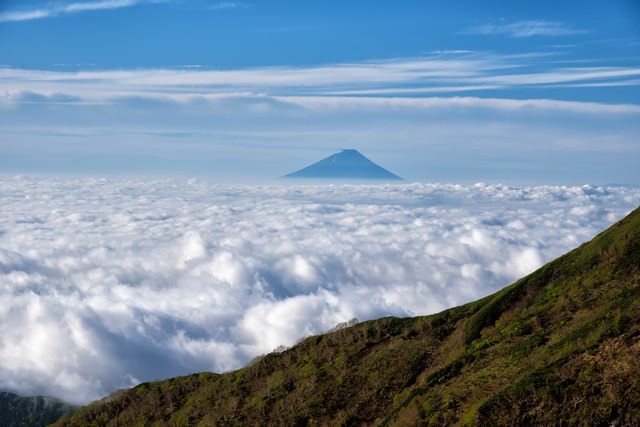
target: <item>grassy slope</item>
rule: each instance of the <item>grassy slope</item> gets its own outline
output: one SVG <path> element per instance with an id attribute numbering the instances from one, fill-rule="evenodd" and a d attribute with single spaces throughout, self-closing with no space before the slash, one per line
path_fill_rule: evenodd
<path id="1" fill-rule="evenodd" d="M 35 396 L 25 397 L 7 392 L 0 392 L 0 427 L 33 427 L 44 426 L 57 420 L 75 409 L 75 407 L 56 399 L 42 396 Z"/>
<path id="2" fill-rule="evenodd" d="M 92 404 L 56 424 L 61 426 L 116 425 L 428 425 L 461 424 L 499 425 L 528 424 L 640 424 L 640 208 L 592 240 L 492 296 L 431 316 L 405 319 L 387 318 L 366 322 L 330 334 L 311 337 L 284 353 L 267 355 L 246 368 L 220 375 L 205 373 L 139 385 L 106 401 Z"/>

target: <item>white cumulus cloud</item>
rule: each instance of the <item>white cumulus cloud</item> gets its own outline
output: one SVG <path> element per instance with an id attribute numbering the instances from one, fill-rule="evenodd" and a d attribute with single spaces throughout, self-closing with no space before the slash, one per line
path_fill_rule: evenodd
<path id="1" fill-rule="evenodd" d="M 581 243 L 640 204 L 639 188 L 542 186 L 522 188 L 502 185 L 403 184 L 391 185 L 268 186 L 214 185 L 199 181 L 142 181 L 97 179 L 57 180 L 19 177 L 0 179 L 2 210 L 0 221 L 0 388 L 26 393 L 43 393 L 82 403 L 138 382 L 204 370 L 222 371 L 240 367 L 254 357 L 356 317 L 362 321 L 386 315 L 407 316 L 428 314 L 487 295 Z"/>

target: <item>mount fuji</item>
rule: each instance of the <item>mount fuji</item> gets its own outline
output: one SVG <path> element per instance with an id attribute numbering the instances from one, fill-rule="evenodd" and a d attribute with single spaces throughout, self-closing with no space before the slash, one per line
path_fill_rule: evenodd
<path id="1" fill-rule="evenodd" d="M 304 168 L 286 175 L 282 178 L 324 179 L 342 179 L 365 180 L 401 180 L 404 179 L 373 162 L 358 151 L 354 149 L 344 149 Z"/>

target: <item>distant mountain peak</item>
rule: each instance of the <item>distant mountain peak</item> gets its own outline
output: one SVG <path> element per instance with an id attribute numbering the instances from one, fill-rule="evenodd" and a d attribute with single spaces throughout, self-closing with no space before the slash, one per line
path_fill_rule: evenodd
<path id="1" fill-rule="evenodd" d="M 372 161 L 355 149 L 349 148 L 342 150 L 304 168 L 284 176 L 284 178 L 329 179 L 379 180 L 402 180 L 402 178 L 396 175 Z"/>

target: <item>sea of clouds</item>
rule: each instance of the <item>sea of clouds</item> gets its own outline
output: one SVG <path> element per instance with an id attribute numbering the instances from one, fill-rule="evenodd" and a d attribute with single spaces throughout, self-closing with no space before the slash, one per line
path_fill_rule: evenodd
<path id="1" fill-rule="evenodd" d="M 256 356 L 354 318 L 364 320 L 388 315 L 405 316 L 428 314 L 487 295 L 586 240 L 640 204 L 640 188 L 565 186 L 516 187 L 501 185 L 400 184 L 388 185 L 219 185 L 193 180 L 57 179 L 12 177 L 0 178 L 0 388 L 27 394 L 41 393 L 83 403 L 139 382 L 205 370 L 223 371 L 241 367 Z"/>

